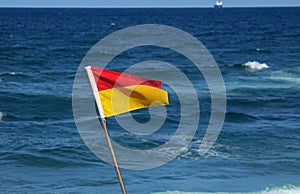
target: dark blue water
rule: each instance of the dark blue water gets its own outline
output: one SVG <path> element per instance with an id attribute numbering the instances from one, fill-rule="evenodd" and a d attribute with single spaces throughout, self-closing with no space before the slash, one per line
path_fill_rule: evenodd
<path id="1" fill-rule="evenodd" d="M 272 193 L 281 192 L 300 193 L 300 81 L 300 8 L 245 8 L 243 9 L 52 9 L 0 9 L 0 181 L 0 193 L 121 193 L 113 167 L 97 158 L 85 145 L 81 139 L 74 122 L 72 108 L 72 88 L 77 69 L 82 59 L 91 47 L 106 35 L 129 26 L 141 24 L 161 24 L 173 26 L 189 33 L 202 42 L 212 54 L 219 66 L 226 86 L 227 96 L 227 110 L 225 122 L 221 134 L 211 150 L 204 156 L 199 155 L 197 150 L 209 118 L 210 104 L 209 96 L 201 96 L 201 112 L 206 113 L 201 116 L 199 129 L 188 149 L 173 161 L 158 168 L 140 171 L 121 170 L 129 193 L 147 193 L 173 191 L 200 192 L 259 192 L 263 190 Z M 130 64 L 148 58 L 187 62 L 175 54 L 171 60 L 167 50 L 157 48 L 141 48 L 138 55 L 128 54 L 116 59 L 125 66 L 119 65 L 120 71 Z M 118 125 L 110 124 L 114 139 L 123 145 L 128 145 L 142 149 L 164 143 L 165 137 L 156 133 L 152 142 L 150 138 L 145 145 L 132 136 L 119 130 Z M 184 69 L 184 64 L 181 68 L 193 82 L 198 78 L 193 76 L 193 68 Z M 176 124 L 177 120 L 167 120 L 171 126 Z M 140 119 L 144 114 L 138 114 L 135 119 Z M 149 56 L 149 50 L 155 54 Z"/>

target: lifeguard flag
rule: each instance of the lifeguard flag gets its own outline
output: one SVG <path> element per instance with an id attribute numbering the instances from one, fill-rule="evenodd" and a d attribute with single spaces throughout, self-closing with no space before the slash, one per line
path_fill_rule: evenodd
<path id="1" fill-rule="evenodd" d="M 122 73 L 109 70 L 92 66 L 86 67 L 87 71 L 91 71 L 94 79 L 97 91 L 99 95 L 103 110 L 104 116 L 108 117 L 131 111 L 136 110 L 142 108 L 146 108 L 154 106 L 163 106 L 169 104 L 168 99 L 168 95 L 167 91 L 161 89 L 162 85 L 162 80 L 153 80 L 129 74 Z"/>

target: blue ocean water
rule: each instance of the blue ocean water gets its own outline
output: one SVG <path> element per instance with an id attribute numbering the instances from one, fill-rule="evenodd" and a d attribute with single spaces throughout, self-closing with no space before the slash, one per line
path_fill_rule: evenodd
<path id="1" fill-rule="evenodd" d="M 209 95 L 200 95 L 202 115 L 199 129 L 188 149 L 173 161 L 158 168 L 140 171 L 122 170 L 123 178 L 129 193 L 233 192 L 250 193 L 300 193 L 300 69 L 300 22 L 300 8 L 246 8 L 210 9 L 7 9 L 0 9 L 0 174 L 0 193 L 121 193 L 113 167 L 97 158 L 84 144 L 75 126 L 72 109 L 72 93 L 73 83 L 77 69 L 81 61 L 90 48 L 101 39 L 113 32 L 133 25 L 144 24 L 162 24 L 172 26 L 188 32 L 202 42 L 214 57 L 222 73 L 227 93 L 227 109 L 225 122 L 221 134 L 211 150 L 204 156 L 198 154 L 199 144 L 203 136 L 203 131 L 209 119 L 210 105 Z M 197 81 L 198 77 L 194 75 L 193 68 L 184 65 L 187 61 L 165 49 L 149 47 L 126 53 L 115 60 L 121 70 L 141 60 L 150 59 L 166 60 L 172 63 L 181 63 L 181 68 L 192 81 Z M 165 137 L 156 132 L 154 140 L 148 139 L 145 144 L 137 137 L 123 132 L 116 124 L 109 124 L 114 139 L 123 145 L 127 144 L 142 149 L 164 143 Z M 176 124 L 176 120 L 167 120 L 171 126 Z M 136 119 L 143 119 L 143 114 L 137 114 Z"/>

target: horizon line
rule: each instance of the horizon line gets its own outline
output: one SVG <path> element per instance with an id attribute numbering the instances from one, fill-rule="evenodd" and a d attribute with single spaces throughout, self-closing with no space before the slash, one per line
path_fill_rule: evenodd
<path id="1" fill-rule="evenodd" d="M 136 9 L 143 8 L 215 8 L 212 6 L 188 6 L 0 6 L 0 8 L 93 8 L 97 9 L 101 8 L 106 9 L 114 9 L 112 8 L 119 9 L 123 9 L 134 8 L 132 9 L 138 8 Z M 235 8 L 283 8 L 300 7 L 300 5 L 264 5 L 260 6 L 226 6 L 218 9 Z"/>

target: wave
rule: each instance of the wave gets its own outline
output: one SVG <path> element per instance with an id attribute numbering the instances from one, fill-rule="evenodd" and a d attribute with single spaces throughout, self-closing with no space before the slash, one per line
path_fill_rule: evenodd
<path id="1" fill-rule="evenodd" d="M 58 168 L 72 166 L 80 166 L 97 165 L 103 163 L 93 156 L 80 145 L 76 146 L 72 146 L 65 146 L 49 148 L 38 148 L 34 151 L 30 150 L 26 150 L 26 147 L 22 146 L 14 149 L 21 149 L 13 152 L 9 151 L 1 152 L 0 160 L 1 159 L 0 164 L 13 163 L 20 165 L 29 166 L 50 167 L 54 167 Z"/>
<path id="2" fill-rule="evenodd" d="M 249 70 L 253 70 L 255 71 L 264 69 L 271 68 L 265 63 L 260 63 L 256 61 L 249 61 L 246 63 L 242 64 L 242 66 L 247 67 L 245 68 Z"/>
<path id="3" fill-rule="evenodd" d="M 6 114 L 2 112 L 0 112 L 0 122 L 6 115 Z"/>
<path id="4" fill-rule="evenodd" d="M 268 187 L 260 191 L 246 192 L 187 192 L 175 191 L 157 192 L 151 194 L 213 194 L 211 193 L 218 194 L 299 194 L 300 192 L 300 186 L 298 186 L 290 184 L 286 184 L 286 185 L 274 187 Z"/>
<path id="5" fill-rule="evenodd" d="M 19 122 L 23 125 L 24 124 L 33 124 L 37 126 L 44 126 L 45 124 L 50 125 L 56 125 L 69 124 L 73 124 L 74 122 L 73 118 L 69 117 L 66 116 L 61 114 L 61 116 L 59 115 L 45 115 L 41 116 L 37 115 L 26 115 L 26 116 L 10 114 L 5 114 L 5 112 L 2 116 L 0 112 L 0 121 L 9 122 Z M 62 118 L 63 116 L 68 118 Z"/>
<path id="6" fill-rule="evenodd" d="M 249 114 L 238 112 L 227 112 L 226 115 L 226 121 L 229 122 L 239 123 L 248 122 L 259 120 L 259 118 L 255 116 Z"/>
<path id="7" fill-rule="evenodd" d="M 0 73 L 0 76 L 18 76 L 25 77 L 29 77 L 31 76 L 24 74 L 26 73 L 20 72 L 10 71 L 12 72 L 4 72 Z"/>
<path id="8" fill-rule="evenodd" d="M 11 110 L 9 112 L 5 112 L 5 110 L 1 110 L 6 113 L 2 113 L 1 120 L 6 121 L 42 121 L 55 121 L 59 120 L 61 121 L 65 119 L 69 119 L 72 112 L 71 105 L 72 105 L 71 96 L 65 96 L 54 94 L 36 94 L 14 93 L 10 93 L 0 92 L 0 102 L 5 103 L 7 110 Z M 18 109 L 16 109 L 16 104 L 18 104 Z"/>
<path id="9" fill-rule="evenodd" d="M 249 61 L 245 63 L 229 64 L 228 67 L 231 68 L 235 68 L 242 69 L 240 68 L 246 69 L 252 71 L 256 71 L 270 68 L 271 67 L 266 64 L 267 63 L 262 63 L 255 61 Z"/>
<path id="10" fill-rule="evenodd" d="M 236 150 L 240 148 L 238 147 L 234 147 L 217 143 L 214 144 L 204 155 L 202 154 L 201 153 L 200 147 L 202 143 L 203 140 L 201 139 L 196 139 L 192 140 L 189 146 L 190 147 L 186 149 L 176 158 L 179 160 L 193 160 L 191 161 L 201 160 L 209 158 L 213 160 L 214 159 L 224 159 L 228 160 L 233 158 L 234 156 L 228 151 L 231 150 Z"/>
<path id="11" fill-rule="evenodd" d="M 284 71 L 278 71 L 272 72 L 271 77 L 271 79 L 279 81 L 291 82 L 296 83 L 300 83 L 300 71 L 298 67 L 297 69 L 295 69 Z"/>

